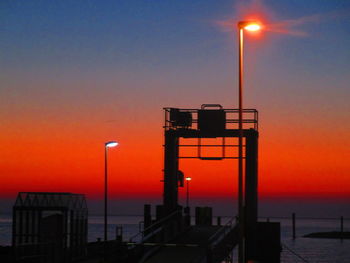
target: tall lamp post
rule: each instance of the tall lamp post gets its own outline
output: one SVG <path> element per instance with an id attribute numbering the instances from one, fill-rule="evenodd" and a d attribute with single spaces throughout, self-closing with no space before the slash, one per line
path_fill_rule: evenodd
<path id="1" fill-rule="evenodd" d="M 107 209 L 108 191 L 108 164 L 107 166 L 108 158 L 108 148 L 114 147 L 118 145 L 118 142 L 114 141 L 110 141 L 105 143 L 105 166 L 104 191 L 104 240 L 106 243 L 108 238 L 107 233 Z"/>
<path id="2" fill-rule="evenodd" d="M 245 232 L 244 230 L 245 226 L 244 225 L 244 208 L 243 183 L 244 178 L 243 175 L 243 42 L 244 30 L 253 31 L 257 31 L 261 29 L 261 27 L 258 22 L 254 21 L 238 21 L 239 45 L 239 106 L 239 118 L 238 122 L 239 136 L 239 140 L 238 177 L 238 199 L 239 213 L 238 215 L 240 230 L 239 259 L 239 263 L 244 263 L 245 261 L 244 250 L 245 252 L 244 245 Z"/>
<path id="3" fill-rule="evenodd" d="M 187 184 L 186 189 L 187 187 L 186 196 L 186 207 L 189 207 L 189 187 L 190 181 L 193 179 L 190 177 L 186 177 L 185 179 L 187 182 Z"/>

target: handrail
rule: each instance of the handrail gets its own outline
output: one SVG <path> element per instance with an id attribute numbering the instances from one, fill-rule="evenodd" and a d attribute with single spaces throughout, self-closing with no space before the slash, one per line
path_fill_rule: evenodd
<path id="1" fill-rule="evenodd" d="M 232 217 L 228 222 L 214 233 L 208 240 L 209 244 L 211 247 L 215 246 L 218 242 L 222 240 L 222 238 L 218 239 L 217 236 L 221 237 L 224 236 L 236 226 L 236 223 L 234 226 L 233 221 L 236 220 L 236 217 Z M 215 238 L 216 239 L 213 243 L 209 243 Z"/>
<path id="2" fill-rule="evenodd" d="M 195 258 L 191 261 L 191 263 L 195 263 L 204 262 L 202 261 L 208 258 L 208 252 L 213 249 L 214 246 L 224 238 L 220 238 L 220 240 L 215 240 L 215 242 L 210 243 L 212 242 L 210 241 L 217 237 L 215 236 L 225 236 L 227 232 L 225 231 L 227 230 L 231 231 L 232 230 L 233 222 L 236 218 L 237 217 L 232 217 L 227 223 L 219 228 L 214 234 L 210 236 L 208 240 L 208 244 L 205 246 L 204 247 L 206 252 Z"/>
<path id="3" fill-rule="evenodd" d="M 177 210 L 175 211 L 158 221 L 157 221 L 142 231 L 141 231 L 135 235 L 129 238 L 129 242 L 131 243 L 133 239 L 140 235 L 144 236 L 144 233 L 152 229 L 151 234 L 153 234 L 160 231 L 159 228 L 155 228 L 155 226 L 160 224 L 177 214 L 181 212 L 181 210 Z M 138 242 L 141 243 L 143 242 Z"/>
<path id="4" fill-rule="evenodd" d="M 237 217 L 232 217 L 226 224 L 219 229 L 208 239 L 208 243 L 206 247 L 206 252 L 203 254 L 202 254 L 191 261 L 191 263 L 197 263 L 202 262 L 206 259 L 208 259 L 208 253 L 210 254 L 214 246 L 224 238 L 225 235 L 226 237 L 227 232 L 232 230 L 233 228 L 237 226 L 237 224 L 233 224 L 233 222 L 236 218 Z M 215 240 L 214 242 L 210 243 L 210 241 L 216 238 L 217 236 L 222 237 Z"/>
<path id="5" fill-rule="evenodd" d="M 223 109 L 222 105 L 218 104 L 202 104 L 201 107 L 201 109 L 205 109 L 211 107 L 211 108 L 214 107 L 221 109 Z"/>
<path id="6" fill-rule="evenodd" d="M 258 131 L 258 111 L 255 109 L 248 108 L 250 109 L 243 109 L 243 120 L 242 120 L 244 124 L 254 124 L 249 128 L 253 128 Z M 238 109 L 220 109 L 231 116 L 226 116 L 226 123 L 235 124 L 239 122 L 238 117 L 234 117 L 234 115 L 238 115 L 239 111 Z M 163 108 L 165 115 L 164 126 L 162 127 L 166 130 L 172 129 L 176 129 L 176 127 L 173 127 L 170 118 L 170 112 L 173 108 L 169 107 L 165 107 Z M 198 112 L 201 110 L 205 110 L 205 106 L 203 109 L 203 107 L 200 109 L 181 109 L 175 108 L 180 112 L 187 112 L 194 115 L 191 120 L 192 125 L 193 124 L 198 123 L 198 118 L 197 120 L 195 116 L 199 117 L 198 116 Z M 215 106 L 217 107 L 221 105 L 216 104 L 207 104 L 207 106 Z M 247 129 L 250 127 L 246 127 Z M 184 127 L 179 127 L 182 128 Z"/>

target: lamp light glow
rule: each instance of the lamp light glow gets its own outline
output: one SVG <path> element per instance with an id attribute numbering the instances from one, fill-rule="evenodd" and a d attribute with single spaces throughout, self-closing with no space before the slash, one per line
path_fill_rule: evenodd
<path id="1" fill-rule="evenodd" d="M 249 31 L 257 31 L 261 29 L 261 26 L 258 24 L 250 24 L 246 26 L 243 28 Z"/>
<path id="2" fill-rule="evenodd" d="M 193 179 L 190 177 L 186 177 L 185 180 L 187 181 L 191 181 Z"/>
<path id="3" fill-rule="evenodd" d="M 115 141 L 108 141 L 110 142 L 106 142 L 105 145 L 105 146 L 111 148 L 109 147 L 114 147 L 118 145 L 119 143 Z"/>
<path id="4" fill-rule="evenodd" d="M 262 28 L 260 23 L 256 21 L 241 21 L 237 23 L 239 24 L 238 25 L 239 29 L 244 29 L 248 31 L 257 31 L 261 29 Z"/>

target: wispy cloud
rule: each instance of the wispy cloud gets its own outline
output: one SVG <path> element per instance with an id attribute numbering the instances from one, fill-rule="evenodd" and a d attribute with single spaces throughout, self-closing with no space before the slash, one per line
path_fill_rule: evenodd
<path id="1" fill-rule="evenodd" d="M 304 37 L 310 35 L 306 31 L 301 28 L 301 27 L 308 24 L 321 22 L 323 15 L 317 14 L 314 15 L 306 16 L 294 19 L 284 20 L 278 21 L 274 23 L 266 24 L 264 28 L 266 31 L 283 34 L 286 34 L 294 36 Z"/>
<path id="2" fill-rule="evenodd" d="M 271 9 L 261 0 L 253 0 L 251 1 L 239 1 L 234 8 L 235 12 L 229 19 L 217 21 L 214 22 L 221 27 L 221 29 L 225 31 L 231 31 L 236 29 L 237 22 L 241 20 L 258 20 L 262 22 L 264 30 L 269 32 L 300 37 L 305 37 L 310 35 L 304 27 L 311 24 L 315 24 L 341 18 L 348 17 L 350 16 L 350 10 L 344 10 L 340 12 L 332 12 L 320 14 L 315 14 L 292 19 L 279 19 Z"/>

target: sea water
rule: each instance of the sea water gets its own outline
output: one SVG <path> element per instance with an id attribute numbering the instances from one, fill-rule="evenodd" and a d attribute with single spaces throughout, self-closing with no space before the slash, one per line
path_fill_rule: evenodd
<path id="1" fill-rule="evenodd" d="M 300 262 L 321 263 L 350 263 L 350 240 L 328 239 L 320 239 L 304 238 L 301 236 L 314 232 L 327 232 L 340 230 L 340 220 L 332 219 L 303 219 L 297 218 L 296 223 L 296 239 L 292 238 L 292 220 L 289 218 L 269 218 L 270 222 L 281 222 L 281 240 L 283 248 L 281 258 L 281 263 L 296 263 Z M 116 236 L 116 228 L 122 226 L 123 232 L 123 239 L 128 240 L 133 237 L 135 241 L 139 237 L 134 237 L 142 228 L 142 216 L 108 216 L 108 238 L 113 240 Z M 104 222 L 103 216 L 89 216 L 88 231 L 88 242 L 96 241 L 99 239 L 103 240 Z M 0 246 L 11 245 L 12 223 L 12 219 L 10 215 L 0 215 Z M 350 220 L 344 220 L 344 231 L 350 231 Z M 223 225 L 229 218 L 222 218 Z M 264 218 L 259 221 L 265 221 L 268 219 Z M 235 250 L 233 256 L 237 255 Z"/>

